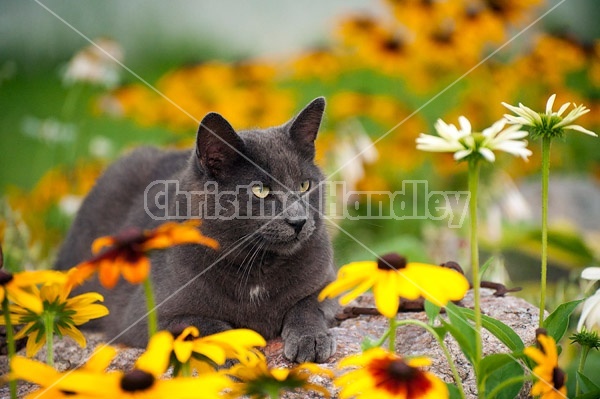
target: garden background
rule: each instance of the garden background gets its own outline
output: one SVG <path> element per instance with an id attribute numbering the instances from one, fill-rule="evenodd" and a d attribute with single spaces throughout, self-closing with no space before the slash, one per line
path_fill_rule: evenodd
<path id="1" fill-rule="evenodd" d="M 466 165 L 455 164 L 451 155 L 435 156 L 414 149 L 418 133 L 432 133 L 436 118 L 455 123 L 459 115 L 467 116 L 477 130 L 490 125 L 506 112 L 500 102 L 523 103 L 541 110 L 550 94 L 557 93 L 557 103 L 583 103 L 593 111 L 581 118 L 581 125 L 600 131 L 600 9 L 594 0 L 407 0 L 253 1 L 153 2 L 33 1 L 2 0 L 0 4 L 0 236 L 9 270 L 48 268 L 80 202 L 103 169 L 118 156 L 141 144 L 183 148 L 192 146 L 199 120 L 209 111 L 219 111 L 238 129 L 282 124 L 311 99 L 324 94 L 328 102 L 325 123 L 318 139 L 318 159 L 326 174 L 356 190 L 399 191 L 406 180 L 428 180 L 430 190 L 466 190 Z M 548 306 L 550 310 L 559 303 L 582 296 L 584 287 L 578 278 L 581 268 L 597 264 L 600 257 L 600 212 L 599 208 L 600 151 L 591 137 L 574 134 L 564 142 L 557 141 L 552 156 L 552 189 L 562 195 L 550 197 L 550 274 L 553 290 Z M 536 298 L 539 267 L 539 141 L 529 143 L 534 154 L 528 162 L 500 156 L 501 167 L 483 169 L 481 245 L 484 259 L 495 257 L 486 279 L 525 287 L 520 296 Z M 468 266 L 467 229 L 448 229 L 447 220 L 380 220 L 339 221 L 341 227 L 375 253 L 402 252 L 410 259 L 438 263 L 452 259 Z M 337 264 L 372 258 L 371 253 L 346 234 L 333 227 Z M 125 65 L 126 69 L 105 57 L 84 38 L 88 37 Z M 361 204 L 358 214 L 368 213 L 367 204 Z M 600 367 L 597 355 L 589 367 Z M 413 204 L 423 213 L 424 202 Z"/>

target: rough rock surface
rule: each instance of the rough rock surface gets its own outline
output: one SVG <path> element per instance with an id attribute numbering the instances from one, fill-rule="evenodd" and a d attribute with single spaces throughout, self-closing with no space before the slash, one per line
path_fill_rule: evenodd
<path id="1" fill-rule="evenodd" d="M 534 341 L 539 309 L 523 300 L 515 297 L 494 297 L 491 290 L 482 289 L 482 301 L 481 305 L 483 313 L 500 320 L 515 330 L 527 345 Z M 340 322 L 339 326 L 332 329 L 337 338 L 337 353 L 322 366 L 334 370 L 339 359 L 351 354 L 359 353 L 363 339 L 368 336 L 376 338 L 386 330 L 387 321 L 383 316 L 363 315 Z M 448 382 L 453 381 L 452 375 L 442 351 L 433 337 L 427 332 L 417 326 L 404 326 L 397 329 L 397 352 L 406 355 L 426 355 L 434 361 L 429 370 Z M 57 369 L 64 370 L 74 368 L 85 362 L 95 347 L 102 342 L 103 336 L 97 333 L 87 334 L 88 344 L 87 349 L 81 349 L 69 338 L 55 344 L 55 360 Z M 468 397 L 477 398 L 473 371 L 454 340 L 447 336 L 445 341 L 456 364 Z M 277 339 L 270 342 L 265 351 L 271 366 L 288 367 L 293 365 L 283 357 L 283 346 L 281 340 Z M 109 369 L 129 370 L 142 350 L 121 347 L 119 354 Z M 484 331 L 483 336 L 484 354 L 507 352 L 507 348 L 496 338 Z M 399 313 L 398 320 L 412 319 L 424 321 L 428 320 L 423 312 Z M 372 296 L 362 296 L 352 306 L 368 307 L 373 306 Z M 314 382 L 324 385 L 333 391 L 333 383 L 322 377 L 314 377 Z M 315 398 L 321 396 L 302 393 L 285 395 L 289 398 Z M 32 385 L 22 383 L 19 387 L 19 397 L 32 390 Z M 472 308 L 472 291 L 462 301 L 463 306 Z M 0 359 L 0 371 L 4 374 L 6 370 L 6 359 L 3 355 Z M 0 388 L 0 398 L 8 397 L 8 390 L 6 386 Z M 45 352 L 41 351 L 36 357 L 41 360 L 45 358 Z M 519 397 L 524 398 L 528 397 L 525 388 Z"/>

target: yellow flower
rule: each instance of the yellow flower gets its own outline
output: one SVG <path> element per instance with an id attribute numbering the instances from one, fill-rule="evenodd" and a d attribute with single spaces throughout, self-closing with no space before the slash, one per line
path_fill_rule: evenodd
<path id="1" fill-rule="evenodd" d="M 442 306 L 451 301 L 462 299 L 469 288 L 469 283 L 463 275 L 456 271 L 438 266 L 420 263 L 407 263 L 404 258 L 396 254 L 387 254 L 375 261 L 354 262 L 340 268 L 337 279 L 324 288 L 319 296 L 319 300 L 337 296 L 346 291 L 351 290 L 340 299 L 340 304 L 345 305 L 372 287 L 377 309 L 383 315 L 389 318 L 396 316 L 399 304 L 399 296 L 413 301 L 422 296 L 438 306 Z"/>
<path id="2" fill-rule="evenodd" d="M 262 336 L 254 331 L 247 329 L 238 329 L 230 330 L 202 337 L 196 327 L 190 326 L 183 329 L 182 333 L 173 332 L 175 337 L 172 347 L 173 354 L 179 363 L 184 364 L 190 361 L 193 368 L 199 371 L 210 370 L 214 369 L 203 359 L 206 359 L 220 366 L 224 364 L 227 359 L 238 359 L 247 357 L 248 351 L 255 347 L 261 347 L 266 345 L 266 342 Z"/>
<path id="3" fill-rule="evenodd" d="M 422 357 L 405 360 L 399 356 L 380 348 L 373 348 L 361 354 L 349 356 L 341 360 L 339 364 L 339 368 L 357 367 L 351 371 L 347 372 L 335 379 L 334 383 L 341 388 L 339 395 L 341 399 L 351 398 L 362 399 L 374 398 L 383 399 L 441 399 L 448 398 L 449 394 L 446 384 L 432 373 L 421 370 L 420 367 L 431 365 L 431 360 Z"/>
<path id="4" fill-rule="evenodd" d="M 43 283 L 57 283 L 66 281 L 67 276 L 63 273 L 55 271 L 26 271 L 13 274 L 0 270 L 0 304 L 5 298 L 19 305 L 30 309 L 37 312 L 41 312 L 43 308 L 42 300 L 37 296 L 31 293 L 30 288 Z"/>
<path id="5" fill-rule="evenodd" d="M 201 244 L 218 250 L 218 243 L 214 240 L 203 235 L 197 228 L 201 222 L 195 220 L 182 223 L 169 222 L 162 225 L 153 230 L 143 230 L 136 228 L 127 229 L 115 236 L 100 237 L 93 242 L 92 247 L 93 258 L 78 265 L 70 277 L 73 284 L 79 283 L 92 275 L 97 269 L 100 283 L 106 288 L 111 289 L 117 284 L 120 275 L 122 274 L 124 279 L 133 284 L 139 284 L 147 279 L 150 269 L 150 261 L 146 255 L 147 251 L 183 244 Z"/>
<path id="6" fill-rule="evenodd" d="M 41 395 L 31 396 L 38 398 L 57 398 L 60 393 L 69 398 L 104 398 L 108 399 L 129 398 L 141 399 L 146 398 L 198 399 L 219 397 L 220 393 L 231 383 L 229 379 L 223 375 L 216 373 L 207 374 L 194 378 L 175 378 L 168 380 L 159 379 L 167 369 L 169 364 L 170 349 L 173 339 L 169 332 L 163 331 L 153 336 L 149 343 L 147 350 L 137 361 L 133 370 L 125 373 L 120 371 L 104 373 L 104 371 L 114 356 L 114 350 L 107 350 L 103 348 L 92 357 L 86 366 L 81 369 L 63 373 L 58 373 L 48 366 L 29 360 L 20 358 L 13 367 L 12 378 L 18 378 L 33 382 L 42 386 Z"/>
<path id="7" fill-rule="evenodd" d="M 86 340 L 84 336 L 75 326 L 83 324 L 93 319 L 105 316 L 109 313 L 106 307 L 95 302 L 103 301 L 102 295 L 91 291 L 68 299 L 72 286 L 66 279 L 62 282 L 45 284 L 40 288 L 34 286 L 30 287 L 31 292 L 43 305 L 42 309 L 37 308 L 33 309 L 20 303 L 10 306 L 11 320 L 13 324 L 25 324 L 15 336 L 15 340 L 28 337 L 26 348 L 26 355 L 31 358 L 39 351 L 46 342 L 46 319 L 52 319 L 54 333 L 60 336 L 68 336 L 72 338 L 82 347 L 86 347 Z M 4 320 L 0 320 L 0 324 L 4 324 Z"/>
<path id="8" fill-rule="evenodd" d="M 331 378 L 333 374 L 330 370 L 324 369 L 313 363 L 303 363 L 289 369 L 283 368 L 277 368 L 269 369 L 266 359 L 263 354 L 257 351 L 247 353 L 246 357 L 240 359 L 240 363 L 223 372 L 238 381 L 230 386 L 227 397 L 232 398 L 238 398 L 242 396 L 247 396 L 253 399 L 262 398 L 271 398 L 280 397 L 283 392 L 300 390 L 317 392 L 326 397 L 330 396 L 328 391 L 324 387 L 309 382 L 309 376 L 314 375 L 319 375 Z"/>
<path id="9" fill-rule="evenodd" d="M 539 396 L 543 399 L 561 399 L 566 398 L 566 375 L 564 371 L 558 367 L 558 357 L 555 340 L 551 337 L 547 336 L 545 329 L 538 329 L 536 332 L 536 340 L 539 347 L 531 347 L 525 348 L 524 353 L 538 364 L 533 370 L 533 374 L 538 380 L 533 386 L 531 392 L 532 396 Z"/>
<path id="10" fill-rule="evenodd" d="M 16 356 L 11 362 L 11 371 L 9 378 L 13 380 L 22 380 L 30 382 L 40 386 L 40 388 L 27 395 L 24 399 L 51 399 L 65 399 L 98 397 L 92 394 L 95 387 L 91 386 L 87 395 L 81 392 L 75 393 L 74 389 L 78 388 L 80 385 L 79 379 L 86 373 L 101 373 L 106 369 L 116 354 L 116 350 L 109 346 L 102 346 L 95 351 L 85 365 L 76 370 L 63 373 L 59 372 L 49 365 L 19 356 Z"/>

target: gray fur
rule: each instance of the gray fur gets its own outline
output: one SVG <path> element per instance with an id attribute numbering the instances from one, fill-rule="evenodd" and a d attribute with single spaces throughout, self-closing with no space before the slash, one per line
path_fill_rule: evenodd
<path id="1" fill-rule="evenodd" d="M 269 339 L 281 335 L 285 342 L 285 354 L 290 360 L 323 362 L 335 352 L 335 341 L 328 330 L 336 308 L 333 301 L 317 302 L 317 295 L 326 284 L 334 279 L 331 244 L 321 215 L 298 200 L 298 187 L 307 178 L 315 188 L 324 176 L 314 164 L 314 140 L 320 125 L 325 103 L 320 97 L 308 105 L 295 119 L 280 127 L 236 133 L 220 115 L 213 113 L 206 116 L 199 127 L 196 151 L 163 151 L 152 148 L 141 148 L 113 164 L 101 177 L 85 200 L 61 249 L 55 266 L 60 269 L 69 268 L 90 257 L 90 247 L 95 238 L 116 233 L 129 226 L 150 229 L 164 222 L 153 220 L 144 210 L 144 192 L 149 183 L 156 180 L 178 180 L 180 190 L 199 192 L 191 201 L 194 217 L 203 216 L 201 203 L 205 203 L 209 212 L 215 210 L 215 202 L 203 191 L 205 182 L 217 182 L 220 190 L 234 191 L 237 185 L 260 181 L 281 193 L 263 200 L 273 205 L 278 216 L 268 219 L 232 218 L 228 220 L 203 219 L 201 229 L 204 234 L 217 240 L 221 246 L 218 251 L 199 245 L 183 245 L 152 253 L 152 280 L 158 306 L 159 328 L 173 330 L 185 325 L 195 325 L 205 335 L 233 328 L 251 328 Z M 120 281 L 115 289 L 106 292 L 95 280 L 84 286 L 84 290 L 97 290 L 104 294 L 111 314 L 94 325 L 105 330 L 107 337 L 132 346 L 143 347 L 147 341 L 145 313 L 146 309 L 142 288 Z M 315 190 L 303 197 L 312 207 L 323 209 L 324 190 Z M 249 200 L 253 214 L 261 200 L 255 197 L 241 195 L 236 198 L 244 210 Z M 172 213 L 181 196 L 169 191 L 169 209 Z M 223 214 L 230 212 L 230 202 L 226 202 Z M 237 154 L 231 146 L 240 151 L 247 159 Z M 252 165 L 248 159 L 260 166 L 264 171 Z M 153 209 L 154 214 L 160 214 L 160 209 Z"/>

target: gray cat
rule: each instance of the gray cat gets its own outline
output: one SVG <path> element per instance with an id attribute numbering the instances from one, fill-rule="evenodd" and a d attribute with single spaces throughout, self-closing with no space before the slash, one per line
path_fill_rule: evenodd
<path id="1" fill-rule="evenodd" d="M 236 132 L 222 116 L 210 112 L 201 122 L 194 151 L 164 151 L 153 148 L 141 148 L 118 161 L 105 172 L 85 200 L 60 251 L 56 265 L 60 269 L 66 269 L 91 257 L 90 246 L 95 237 L 115 234 L 130 226 L 147 229 L 156 227 L 174 216 L 179 219 L 201 217 L 203 234 L 216 239 L 221 247 L 218 251 L 199 245 L 182 245 L 152 254 L 152 278 L 158 306 L 159 328 L 174 331 L 185 325 L 195 325 L 205 335 L 233 328 L 251 328 L 269 339 L 281 335 L 284 340 L 284 354 L 289 360 L 323 362 L 335 352 L 335 341 L 328 330 L 335 312 L 334 301 L 317 302 L 317 296 L 321 289 L 335 277 L 331 243 L 319 210 L 323 209 L 325 195 L 319 185 L 324 176 L 314 162 L 315 151 L 314 142 L 321 123 L 325 105 L 324 98 L 317 98 L 285 125 L 266 129 Z M 83 288 L 102 292 L 111 313 L 96 325 L 107 333 L 107 337 L 132 346 L 142 347 L 147 343 L 143 289 L 122 281 L 111 291 L 103 290 L 95 279 Z M 141 317 L 142 322 L 131 325 Z"/>

